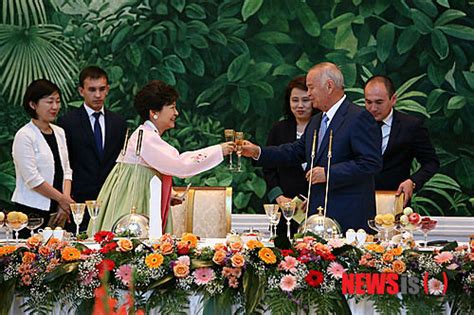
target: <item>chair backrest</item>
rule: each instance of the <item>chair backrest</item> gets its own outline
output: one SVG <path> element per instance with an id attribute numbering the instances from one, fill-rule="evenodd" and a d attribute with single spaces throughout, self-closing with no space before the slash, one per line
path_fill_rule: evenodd
<path id="1" fill-rule="evenodd" d="M 403 193 L 396 197 L 396 191 L 376 191 L 376 213 L 379 214 L 394 213 L 392 214 L 396 215 L 403 212 L 404 195 Z"/>
<path id="2" fill-rule="evenodd" d="M 201 237 L 216 238 L 225 238 L 231 227 L 232 191 L 232 187 L 191 187 L 187 193 L 186 200 L 182 205 L 172 206 L 173 234 L 180 236 L 184 232 L 189 232 Z M 186 190 L 184 187 L 175 187 L 174 189 L 178 192 Z"/>

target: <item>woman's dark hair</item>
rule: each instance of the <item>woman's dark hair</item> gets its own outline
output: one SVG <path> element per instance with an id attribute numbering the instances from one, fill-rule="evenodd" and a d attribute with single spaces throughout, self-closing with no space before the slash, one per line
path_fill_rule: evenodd
<path id="1" fill-rule="evenodd" d="M 60 96 L 61 94 L 59 87 L 55 84 L 48 80 L 44 79 L 40 79 L 32 82 L 30 84 L 27 88 L 23 100 L 23 105 L 24 109 L 29 116 L 35 119 L 38 117 L 35 109 L 30 106 L 30 102 L 37 103 L 41 99 L 45 97 L 49 96 L 57 91 Z"/>
<path id="2" fill-rule="evenodd" d="M 287 118 L 291 118 L 295 119 L 294 115 L 291 110 L 290 99 L 292 90 L 295 88 L 302 89 L 300 90 L 306 91 L 308 90 L 306 84 L 306 77 L 304 76 L 300 76 L 291 80 L 288 84 L 285 91 L 285 101 L 283 109 L 283 113 Z"/>
<path id="3" fill-rule="evenodd" d="M 164 106 L 173 104 L 179 97 L 178 93 L 172 86 L 168 85 L 162 81 L 158 80 L 151 81 L 140 90 L 135 97 L 134 102 L 134 106 L 143 121 L 148 120 L 149 118 L 149 111 L 152 110 L 161 111 Z"/>

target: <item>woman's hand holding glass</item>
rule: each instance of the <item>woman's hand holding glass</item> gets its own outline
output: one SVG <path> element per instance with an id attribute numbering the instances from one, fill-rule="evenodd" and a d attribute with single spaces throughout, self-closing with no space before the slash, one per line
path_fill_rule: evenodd
<path id="1" fill-rule="evenodd" d="M 224 156 L 226 156 L 230 154 L 235 151 L 236 146 L 234 142 L 223 142 L 225 143 L 221 143 L 222 152 Z"/>

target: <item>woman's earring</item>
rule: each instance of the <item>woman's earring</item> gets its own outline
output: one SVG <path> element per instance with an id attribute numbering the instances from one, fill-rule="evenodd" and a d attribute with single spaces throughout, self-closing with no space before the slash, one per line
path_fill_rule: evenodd
<path id="1" fill-rule="evenodd" d="M 154 120 L 157 120 L 158 119 L 158 115 L 156 114 L 154 114 L 153 117 Z"/>

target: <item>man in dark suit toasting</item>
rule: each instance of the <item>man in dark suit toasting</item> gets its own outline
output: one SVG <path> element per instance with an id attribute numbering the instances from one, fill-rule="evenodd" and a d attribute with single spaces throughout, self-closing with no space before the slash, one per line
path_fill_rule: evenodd
<path id="1" fill-rule="evenodd" d="M 439 161 L 430 140 L 427 129 L 423 125 L 423 121 L 415 117 L 400 112 L 394 109 L 397 100 L 393 83 L 389 77 L 378 75 L 369 79 L 366 83 L 364 91 L 366 108 L 380 125 L 382 136 L 383 169 L 375 178 L 376 190 L 396 190 L 398 195 L 403 191 L 405 196 L 405 205 L 409 202 L 414 192 L 433 176 L 439 168 Z M 420 164 L 420 169 L 410 176 L 410 169 L 412 162 L 415 158 Z"/>
<path id="2" fill-rule="evenodd" d="M 104 108 L 104 103 L 109 90 L 108 78 L 106 72 L 97 66 L 89 66 L 81 71 L 78 90 L 85 103 L 77 109 L 71 111 L 59 119 L 58 124 L 65 130 L 71 167 L 73 171 L 72 197 L 77 202 L 83 202 L 87 200 L 96 200 L 102 185 L 113 167 L 124 142 L 126 130 L 126 122 L 122 117 Z M 87 211 L 80 228 L 87 227 L 89 219 Z"/>
<path id="3" fill-rule="evenodd" d="M 315 214 L 317 206 L 324 206 L 325 191 L 328 168 L 328 157 L 329 137 L 331 130 L 333 134 L 332 151 L 327 208 L 327 216 L 337 220 L 344 231 L 350 228 L 363 228 L 368 231 L 367 220 L 375 215 L 374 175 L 379 172 L 382 166 L 381 148 L 381 135 L 378 127 L 372 116 L 366 110 L 351 103 L 347 98 L 344 92 L 344 81 L 342 73 L 337 66 L 331 63 L 325 62 L 313 66 L 309 71 L 306 78 L 308 89 L 308 95 L 312 102 L 313 107 L 322 111 L 311 119 L 302 137 L 295 142 L 274 147 L 267 147 L 261 148 L 249 142 L 245 142 L 243 155 L 252 157 L 257 160 L 257 165 L 263 165 L 267 167 L 300 164 L 307 161 L 307 172 L 306 176 L 308 180 L 312 171 L 312 182 L 309 214 Z M 311 154 L 314 131 L 318 134 L 316 156 L 311 170 Z"/>

